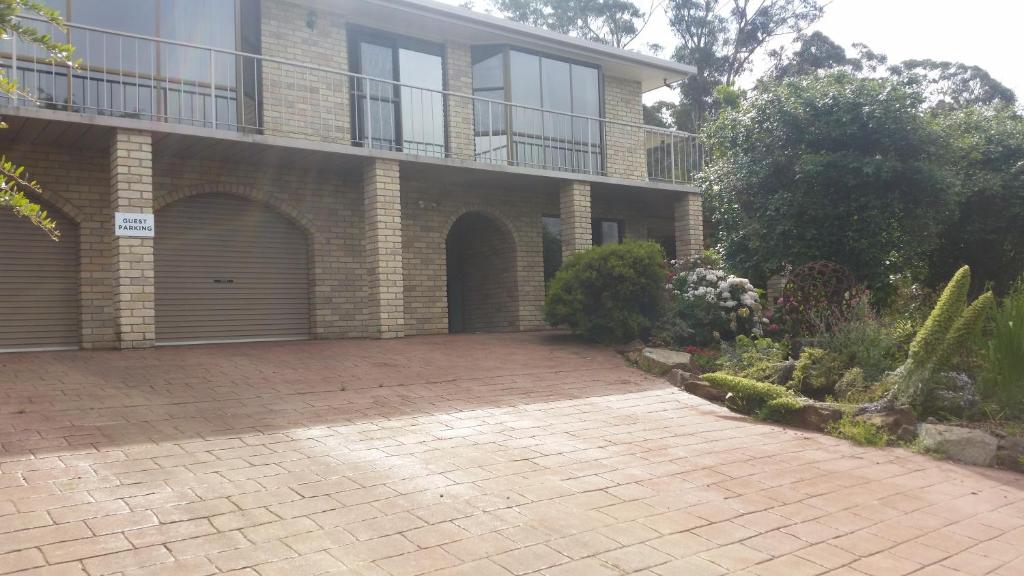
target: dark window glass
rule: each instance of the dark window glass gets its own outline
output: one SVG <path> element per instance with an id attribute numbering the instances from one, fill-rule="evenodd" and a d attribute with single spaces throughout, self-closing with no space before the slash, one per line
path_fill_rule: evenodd
<path id="1" fill-rule="evenodd" d="M 624 227 L 623 221 L 612 219 L 594 219 L 592 224 L 593 236 L 592 241 L 595 246 L 620 243 L 623 241 Z"/>
<path id="2" fill-rule="evenodd" d="M 562 252 L 561 223 L 559 217 L 548 217 L 542 217 L 544 278 L 546 282 L 552 279 L 562 265 Z"/>
<path id="3" fill-rule="evenodd" d="M 353 141 L 376 148 L 403 150 L 415 153 L 441 156 L 445 155 L 445 110 L 443 93 L 444 84 L 442 47 L 413 39 L 397 37 L 371 31 L 357 30 L 352 33 L 357 40 L 353 45 L 353 61 L 357 62 L 359 74 L 367 77 L 353 79 L 353 91 L 359 116 Z"/>

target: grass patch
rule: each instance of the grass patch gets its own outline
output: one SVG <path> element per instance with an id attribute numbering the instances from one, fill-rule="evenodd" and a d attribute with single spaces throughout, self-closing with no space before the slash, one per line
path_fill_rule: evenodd
<path id="1" fill-rule="evenodd" d="M 846 415 L 839 421 L 829 424 L 826 428 L 827 433 L 838 438 L 843 438 L 861 446 L 882 447 L 889 445 L 891 438 L 885 430 L 869 422 Z"/>

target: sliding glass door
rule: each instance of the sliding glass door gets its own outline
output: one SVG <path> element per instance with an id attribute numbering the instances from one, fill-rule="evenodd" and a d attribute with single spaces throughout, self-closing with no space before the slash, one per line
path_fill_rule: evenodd
<path id="1" fill-rule="evenodd" d="M 354 104 L 354 141 L 366 147 L 435 156 L 445 156 L 445 112 L 443 91 L 443 47 L 429 43 L 370 31 L 357 30 L 353 32 L 354 41 L 350 49 L 350 60 L 359 76 L 352 78 L 352 89 Z"/>

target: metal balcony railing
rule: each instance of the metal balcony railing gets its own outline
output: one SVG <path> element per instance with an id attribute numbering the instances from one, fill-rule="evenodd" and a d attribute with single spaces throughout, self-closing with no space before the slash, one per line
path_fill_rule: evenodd
<path id="1" fill-rule="evenodd" d="M 0 40 L 0 69 L 28 95 L 0 96 L 0 104 L 132 118 L 221 130 L 267 134 L 354 145 L 421 156 L 442 157 L 595 175 L 619 175 L 608 164 L 608 149 L 616 149 L 616 163 L 644 164 L 649 181 L 691 183 L 702 164 L 702 151 L 695 135 L 665 129 L 527 106 L 371 77 L 317 65 L 69 23 L 66 33 L 43 21 L 25 17 L 29 24 L 75 46 L 77 65 L 48 63 L 42 50 L 13 38 Z"/>

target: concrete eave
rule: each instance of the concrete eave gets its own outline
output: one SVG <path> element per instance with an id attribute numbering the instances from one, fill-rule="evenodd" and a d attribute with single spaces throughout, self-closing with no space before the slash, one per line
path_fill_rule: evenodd
<path id="1" fill-rule="evenodd" d="M 510 43 L 600 65 L 611 75 L 640 81 L 645 92 L 682 80 L 696 73 L 696 68 L 690 65 L 580 39 L 433 0 L 307 0 L 310 6 L 331 10 L 339 10 L 354 21 L 377 27 L 408 28 L 409 35 L 439 40 L 455 38 L 475 44 L 490 43 Z M 392 12 L 393 18 L 380 17 L 384 12 Z M 406 21 L 418 23 L 412 28 Z M 403 12 L 410 18 L 401 18 Z"/>

